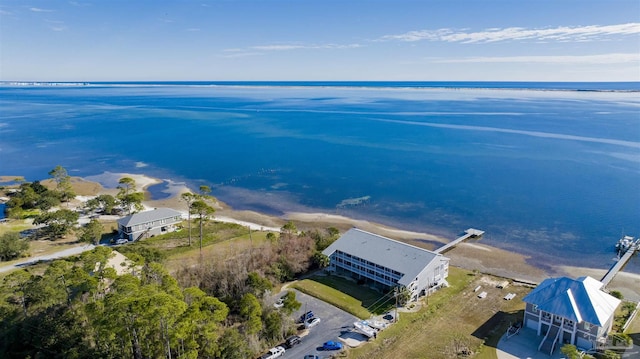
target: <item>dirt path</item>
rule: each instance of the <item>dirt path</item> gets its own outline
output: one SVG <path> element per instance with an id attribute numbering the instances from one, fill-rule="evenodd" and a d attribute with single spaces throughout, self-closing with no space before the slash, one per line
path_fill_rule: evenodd
<path id="1" fill-rule="evenodd" d="M 0 267 L 0 273 L 5 272 L 35 264 L 41 261 L 50 261 L 55 259 L 67 257 L 79 254 L 84 252 L 89 251 L 95 248 L 95 246 L 91 244 L 85 244 L 65 249 L 60 251 L 45 255 L 31 257 L 23 261 Z"/>

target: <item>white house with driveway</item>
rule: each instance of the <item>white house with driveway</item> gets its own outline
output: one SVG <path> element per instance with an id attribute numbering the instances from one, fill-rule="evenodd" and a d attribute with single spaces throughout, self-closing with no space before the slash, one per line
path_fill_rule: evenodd
<path id="1" fill-rule="evenodd" d="M 604 344 L 613 324 L 615 311 L 621 301 L 602 290 L 603 284 L 599 281 L 588 276 L 575 279 L 564 277 L 546 279 L 522 299 L 526 304 L 524 316 L 524 326 L 536 330 L 538 335 L 542 337 L 538 350 L 550 355 L 557 348 L 566 343 L 575 345 L 579 348 L 586 349 L 597 348 L 598 344 Z"/>
<path id="2" fill-rule="evenodd" d="M 322 252 L 331 259 L 327 270 L 334 274 L 351 277 L 386 292 L 395 287 L 404 287 L 410 292 L 410 300 L 414 301 L 439 287 L 447 284 L 446 279 L 448 275 L 449 259 L 440 254 L 401 242 L 355 228 L 349 230 Z"/>
<path id="3" fill-rule="evenodd" d="M 176 230 L 177 226 L 182 220 L 182 214 L 175 210 L 168 208 L 158 208 L 153 210 L 136 213 L 122 218 L 117 221 L 119 234 L 121 238 L 126 238 L 130 241 L 134 241 L 149 237 L 174 231 Z"/>

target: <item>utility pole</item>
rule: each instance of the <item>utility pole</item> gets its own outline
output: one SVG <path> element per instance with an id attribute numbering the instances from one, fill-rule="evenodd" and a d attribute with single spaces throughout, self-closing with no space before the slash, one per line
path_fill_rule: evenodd
<path id="1" fill-rule="evenodd" d="M 395 308 L 394 322 L 396 322 L 398 321 L 398 315 L 397 317 L 398 309 L 398 287 L 394 287 L 395 306 Z"/>

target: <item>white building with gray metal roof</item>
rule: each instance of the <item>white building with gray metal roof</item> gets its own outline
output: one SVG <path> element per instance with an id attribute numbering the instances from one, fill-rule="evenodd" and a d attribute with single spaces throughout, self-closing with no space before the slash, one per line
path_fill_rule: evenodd
<path id="1" fill-rule="evenodd" d="M 156 235 L 171 232 L 176 230 L 176 225 L 182 221 L 182 214 L 175 210 L 168 208 L 158 208 L 153 210 L 136 213 L 122 218 L 117 221 L 118 225 L 118 230 L 121 238 L 126 238 L 130 241 L 134 241 Z"/>
<path id="2" fill-rule="evenodd" d="M 447 285 L 446 279 L 448 275 L 449 259 L 440 254 L 401 242 L 355 228 L 345 233 L 322 252 L 331 259 L 327 271 L 339 275 L 348 276 L 371 285 L 385 292 L 395 287 L 404 287 L 409 291 L 412 302 L 443 285 Z"/>

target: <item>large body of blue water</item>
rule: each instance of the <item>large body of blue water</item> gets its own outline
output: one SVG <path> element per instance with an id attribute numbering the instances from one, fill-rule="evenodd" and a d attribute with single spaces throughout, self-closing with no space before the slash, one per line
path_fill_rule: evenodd
<path id="1" fill-rule="evenodd" d="M 292 211 L 327 212 L 385 223 L 402 228 L 435 233 L 453 238 L 469 226 L 487 231 L 482 242 L 529 255 L 533 263 L 540 266 L 560 264 L 605 268 L 611 265 L 616 240 L 623 234 L 640 236 L 640 84 L 636 83 L 283 83 L 99 83 L 63 86 L 0 86 L 0 175 L 23 175 L 29 180 L 46 178 L 49 170 L 61 164 L 73 175 L 92 176 L 110 172 L 144 173 L 159 178 L 188 182 L 191 186 L 210 185 L 215 196 L 237 209 L 249 209 L 275 214 Z M 640 273 L 640 261 L 636 256 L 626 269 Z M 369 199 L 356 207 L 348 200 L 365 197 Z"/>

